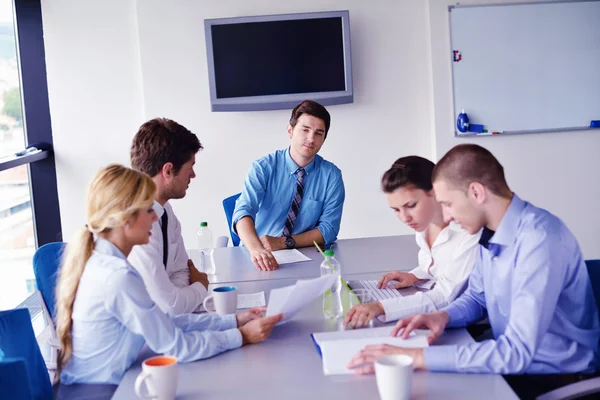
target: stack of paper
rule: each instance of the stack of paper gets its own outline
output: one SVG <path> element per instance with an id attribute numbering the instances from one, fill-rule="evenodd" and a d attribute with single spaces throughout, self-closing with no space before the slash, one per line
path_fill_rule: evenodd
<path id="1" fill-rule="evenodd" d="M 333 375 L 350 374 L 355 373 L 347 367 L 353 356 L 362 350 L 365 346 L 375 344 L 387 344 L 401 347 L 412 348 L 422 348 L 428 346 L 427 337 L 431 332 L 428 330 L 416 330 L 412 332 L 407 339 L 389 336 L 393 327 L 387 325 L 386 327 L 367 329 L 360 329 L 343 331 L 316 333 L 312 334 L 312 338 L 320 351 L 322 356 L 323 368 L 324 375 Z"/>

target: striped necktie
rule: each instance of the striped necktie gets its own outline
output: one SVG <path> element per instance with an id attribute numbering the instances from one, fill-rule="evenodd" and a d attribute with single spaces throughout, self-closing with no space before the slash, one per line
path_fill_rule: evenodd
<path id="1" fill-rule="evenodd" d="M 296 193 L 294 197 L 289 211 L 287 217 L 283 231 L 283 236 L 291 236 L 293 229 L 294 224 L 299 211 L 304 189 L 303 183 L 303 179 L 305 174 L 305 170 L 303 168 L 299 168 L 297 171 L 298 176 L 296 188 Z"/>

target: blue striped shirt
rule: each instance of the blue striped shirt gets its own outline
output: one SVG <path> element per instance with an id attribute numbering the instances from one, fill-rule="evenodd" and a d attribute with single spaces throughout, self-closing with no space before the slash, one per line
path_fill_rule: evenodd
<path id="1" fill-rule="evenodd" d="M 246 178 L 243 192 L 237 201 L 232 220 L 233 228 L 242 217 L 249 216 L 254 220 L 256 230 L 259 237 L 266 235 L 278 237 L 282 236 L 284 225 L 296 191 L 298 165 L 290 158 L 289 149 L 283 149 L 270 154 L 254 162 Z M 300 234 L 315 228 L 319 229 L 326 243 L 335 243 L 340 228 L 345 192 L 341 171 L 333 164 L 316 155 L 312 162 L 305 167 L 304 192 L 300 208 L 293 228 L 292 235 Z"/>

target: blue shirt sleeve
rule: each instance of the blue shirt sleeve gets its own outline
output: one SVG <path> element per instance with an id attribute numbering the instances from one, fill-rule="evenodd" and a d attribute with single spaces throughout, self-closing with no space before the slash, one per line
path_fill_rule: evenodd
<path id="1" fill-rule="evenodd" d="M 448 327 L 463 327 L 483 319 L 486 315 L 486 307 L 482 272 L 481 269 L 482 264 L 481 259 L 481 248 L 479 248 L 477 258 L 472 272 L 468 280 L 468 286 L 464 293 L 449 305 L 442 309 L 449 315 L 449 322 Z"/>
<path id="2" fill-rule="evenodd" d="M 425 365 L 432 371 L 440 371 L 509 374 L 518 374 L 526 371 L 538 349 L 542 338 L 546 333 L 554 316 L 556 305 L 565 280 L 566 268 L 565 251 L 558 235 L 550 230 L 537 229 L 523 234 L 527 239 L 521 242 L 514 270 L 510 274 L 512 293 L 508 324 L 502 334 L 495 339 L 469 345 L 430 347 L 424 351 Z"/>
<path id="3" fill-rule="evenodd" d="M 130 331 L 143 337 L 150 349 L 157 353 L 170 355 L 176 357 L 181 362 L 187 362 L 210 357 L 231 349 L 241 347 L 242 343 L 242 337 L 238 329 L 221 330 L 231 326 L 231 320 L 227 319 L 220 321 L 216 318 L 189 314 L 179 316 L 174 320 L 159 309 L 157 305 L 151 300 L 144 286 L 143 279 L 131 272 L 127 272 L 124 277 L 119 271 L 110 275 L 104 288 L 112 295 L 105 297 L 105 305 L 108 311 Z M 214 327 L 219 330 L 207 330 Z"/>
<path id="4" fill-rule="evenodd" d="M 259 160 L 254 162 L 245 180 L 243 191 L 237 201 L 232 218 L 232 228 L 237 234 L 236 225 L 241 218 L 248 216 L 255 220 L 266 191 L 270 172 L 268 165 L 263 165 Z"/>
<path id="5" fill-rule="evenodd" d="M 339 233 L 345 197 L 345 189 L 341 173 L 341 171 L 337 170 L 336 179 L 330 190 L 328 190 L 328 195 L 325 201 L 322 214 L 319 219 L 317 226 L 323 237 L 326 244 L 330 244 L 335 242 Z"/>

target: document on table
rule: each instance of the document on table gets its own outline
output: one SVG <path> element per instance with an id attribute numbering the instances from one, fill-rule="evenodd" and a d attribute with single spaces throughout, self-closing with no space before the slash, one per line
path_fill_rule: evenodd
<path id="1" fill-rule="evenodd" d="M 318 278 L 307 280 L 298 280 L 295 285 L 285 287 L 271 290 L 269 302 L 266 315 L 269 316 L 284 313 L 284 318 L 282 322 L 290 319 L 302 308 L 323 294 L 327 290 L 331 288 L 336 278 L 339 279 L 339 275 L 331 274 Z"/>
<path id="2" fill-rule="evenodd" d="M 427 337 L 431 332 L 428 330 L 414 330 L 407 339 L 389 336 L 393 326 L 386 326 L 379 328 L 363 329 L 329 332 L 315 333 L 311 335 L 315 343 L 321 352 L 323 367 L 323 371 L 325 375 L 331 375 L 354 374 L 352 370 L 347 368 L 348 363 L 351 361 L 352 357 L 366 346 L 373 344 L 388 344 L 402 347 L 413 348 L 421 348 L 428 347 Z"/>
<path id="3" fill-rule="evenodd" d="M 280 250 L 274 251 L 272 253 L 279 265 L 293 263 L 297 262 L 310 261 L 311 259 L 296 249 L 288 249 L 284 250 Z"/>
<path id="4" fill-rule="evenodd" d="M 266 305 L 265 296 L 264 290 L 260 292 L 249 294 L 238 294 L 238 304 L 237 309 L 246 309 L 256 307 L 261 307 Z"/>

